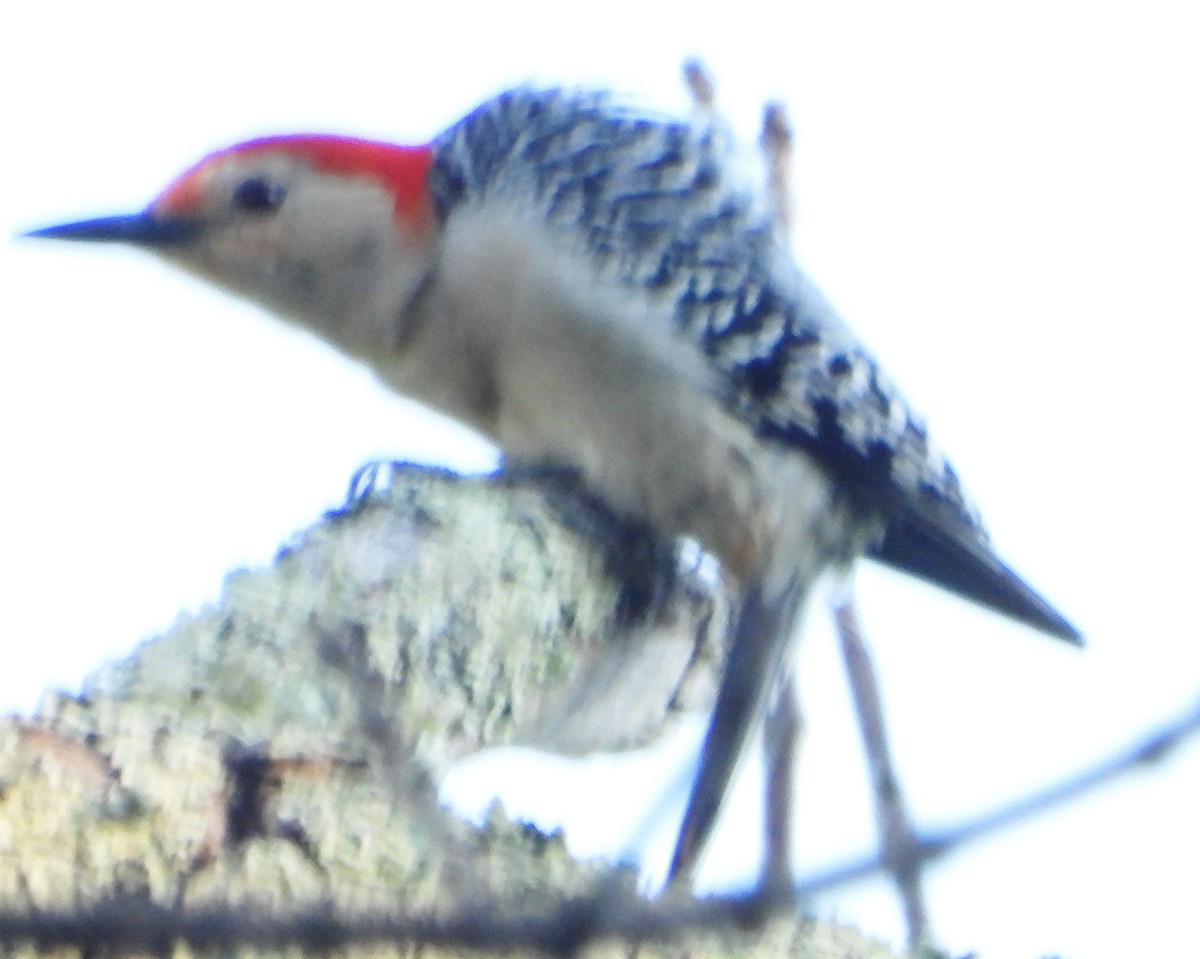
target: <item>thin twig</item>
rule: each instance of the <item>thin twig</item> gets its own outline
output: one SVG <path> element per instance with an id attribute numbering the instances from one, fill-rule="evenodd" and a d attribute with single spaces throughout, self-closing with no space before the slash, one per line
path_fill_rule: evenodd
<path id="1" fill-rule="evenodd" d="M 899 781 L 891 758 L 875 667 L 862 636 L 851 600 L 835 609 L 834 617 L 870 775 L 880 847 L 880 857 L 893 880 L 904 911 L 909 949 L 914 950 L 929 939 L 928 913 L 925 906 L 921 873 L 922 859 L 914 854 L 919 842 L 906 807 Z"/>
<path id="2" fill-rule="evenodd" d="M 794 694 L 794 686 L 789 675 L 780 685 L 772 707 L 767 716 L 764 731 L 764 751 L 766 759 L 765 819 L 765 854 L 761 881 L 764 887 L 772 890 L 789 888 L 792 882 L 791 855 L 793 832 L 793 794 L 797 748 L 801 732 L 800 712 Z"/>
<path id="3" fill-rule="evenodd" d="M 683 66 L 683 75 L 686 86 L 695 107 L 700 113 L 712 113 L 715 101 L 715 88 L 712 75 L 700 59 L 693 58 L 686 61 Z"/>
<path id="4" fill-rule="evenodd" d="M 785 246 L 794 243 L 794 230 L 795 214 L 791 188 L 792 166 L 795 143 L 794 133 L 785 106 L 777 103 L 769 103 L 764 107 L 759 144 L 767 164 L 767 187 L 772 206 L 772 218 L 778 233 Z"/>

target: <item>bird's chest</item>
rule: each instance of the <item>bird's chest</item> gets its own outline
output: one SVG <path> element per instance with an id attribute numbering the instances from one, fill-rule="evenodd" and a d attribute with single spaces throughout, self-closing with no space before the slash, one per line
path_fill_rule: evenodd
<path id="1" fill-rule="evenodd" d="M 795 483 L 812 486 L 824 498 L 828 490 L 824 473 L 800 454 L 766 444 L 751 424 L 722 404 L 720 379 L 698 345 L 674 323 L 672 301 L 610 280 L 552 238 L 478 222 L 448 235 L 436 289 L 431 292 L 420 336 L 386 378 L 402 390 L 475 427 L 495 442 L 512 461 L 578 468 L 590 489 L 620 513 L 645 521 L 666 536 L 692 535 L 734 571 L 750 575 L 764 566 L 796 519 L 789 504 L 796 501 Z"/>

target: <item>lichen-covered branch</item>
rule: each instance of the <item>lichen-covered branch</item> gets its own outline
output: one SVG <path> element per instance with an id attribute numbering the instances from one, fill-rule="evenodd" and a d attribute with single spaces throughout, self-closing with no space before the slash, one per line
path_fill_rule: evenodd
<path id="1" fill-rule="evenodd" d="M 437 807 L 434 783 L 449 762 L 482 748 L 515 742 L 578 750 L 628 745 L 658 734 L 682 706 L 702 707 L 709 696 L 726 615 L 720 588 L 677 576 L 637 619 L 621 614 L 625 581 L 606 520 L 547 492 L 543 484 L 456 477 L 441 471 L 408 467 L 359 510 L 332 516 L 296 538 L 269 569 L 231 573 L 219 605 L 181 618 L 173 629 L 93 677 L 82 697 L 49 696 L 38 717 L 0 723 L 0 952 L 14 956 L 73 945 L 75 956 L 102 947 L 182 955 L 220 943 L 250 955 L 285 945 L 354 947 L 354 954 L 410 954 L 419 942 L 452 956 L 489 947 L 517 954 L 552 948 L 546 937 L 566 937 L 551 952 L 581 947 L 629 954 L 620 941 L 645 937 L 644 955 L 809 955 L 831 932 L 787 916 L 758 931 L 687 932 L 662 922 L 696 907 L 636 900 L 633 875 L 601 863 L 574 863 L 559 837 L 545 837 L 496 813 L 481 831 Z M 474 916 L 474 937 L 461 932 Z"/>

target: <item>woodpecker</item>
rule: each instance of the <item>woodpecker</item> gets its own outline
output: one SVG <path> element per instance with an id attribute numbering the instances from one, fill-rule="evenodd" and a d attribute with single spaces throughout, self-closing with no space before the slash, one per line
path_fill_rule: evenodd
<path id="1" fill-rule="evenodd" d="M 716 557 L 741 594 L 727 660 L 671 868 L 672 878 L 687 877 L 703 849 L 740 753 L 784 660 L 788 639 L 815 578 L 865 554 L 1066 641 L 1080 643 L 1080 633 L 997 556 L 954 471 L 932 447 L 925 429 L 868 353 L 786 251 L 773 228 L 766 198 L 739 177 L 724 138 L 709 126 L 649 116 L 602 93 L 520 88 L 486 102 L 427 145 L 413 147 L 316 134 L 256 139 L 213 153 L 182 174 L 143 212 L 44 228 L 28 236 L 123 243 L 146 249 L 307 329 L 370 368 L 386 386 L 468 424 L 496 444 L 508 462 L 569 468 L 616 513 L 644 523 L 663 537 L 692 537 Z"/>

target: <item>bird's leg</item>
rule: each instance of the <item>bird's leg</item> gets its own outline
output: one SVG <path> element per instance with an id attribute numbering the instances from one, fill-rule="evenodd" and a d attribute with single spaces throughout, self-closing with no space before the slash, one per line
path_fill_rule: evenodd
<path id="1" fill-rule="evenodd" d="M 679 557 L 675 542 L 658 535 L 648 524 L 620 515 L 588 488 L 579 469 L 555 464 L 506 461 L 493 477 L 505 485 L 533 486 L 542 491 L 548 503 L 565 525 L 601 545 L 604 551 L 606 571 L 621 583 L 616 616 L 621 624 L 639 623 L 666 611 L 679 585 Z"/>
<path id="2" fill-rule="evenodd" d="M 331 517 L 355 514 L 363 508 L 375 494 L 388 490 L 394 485 L 399 475 L 406 471 L 420 471 L 424 473 L 437 473 L 443 475 L 457 475 L 448 469 L 400 460 L 381 460 L 369 461 L 361 466 L 353 473 L 349 482 L 345 501 L 340 507 L 330 512 Z"/>

